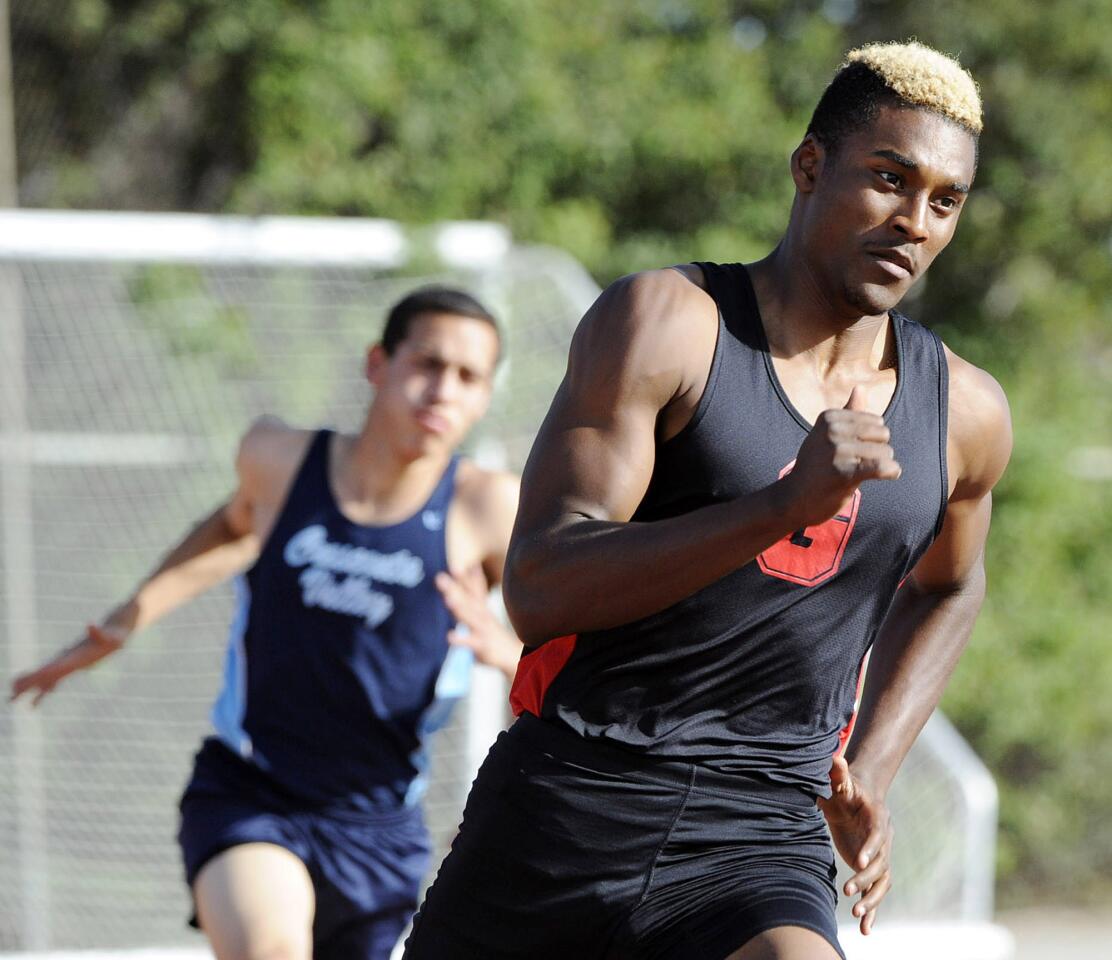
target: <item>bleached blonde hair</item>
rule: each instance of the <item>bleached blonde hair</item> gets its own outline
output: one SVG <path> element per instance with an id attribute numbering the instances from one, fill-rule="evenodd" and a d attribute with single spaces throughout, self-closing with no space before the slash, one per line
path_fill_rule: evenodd
<path id="1" fill-rule="evenodd" d="M 955 59 L 914 40 L 904 43 L 871 43 L 848 52 L 842 70 L 857 62 L 876 73 L 898 97 L 909 104 L 934 111 L 978 134 L 983 128 L 982 105 L 977 84 L 968 71 Z"/>

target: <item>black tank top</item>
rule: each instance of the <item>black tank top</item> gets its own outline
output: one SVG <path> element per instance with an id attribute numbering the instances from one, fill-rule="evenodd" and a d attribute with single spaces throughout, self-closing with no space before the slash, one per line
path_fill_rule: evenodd
<path id="1" fill-rule="evenodd" d="M 947 367 L 940 340 L 922 326 L 892 311 L 898 382 L 885 415 L 902 473 L 898 481 L 866 482 L 831 521 L 793 533 L 741 568 L 661 612 L 621 627 L 550 641 L 523 659 L 513 693 L 514 707 L 562 723 L 584 736 L 650 756 L 684 760 L 828 796 L 828 772 L 840 733 L 851 717 L 860 665 L 899 586 L 938 533 L 947 501 L 946 454 Z M 776 480 L 791 465 L 811 426 L 788 400 L 777 379 L 748 273 L 742 265 L 699 264 L 720 313 L 718 340 L 704 393 L 689 424 L 674 439 L 658 444 L 650 487 L 632 519 L 651 522 L 758 491 Z"/>

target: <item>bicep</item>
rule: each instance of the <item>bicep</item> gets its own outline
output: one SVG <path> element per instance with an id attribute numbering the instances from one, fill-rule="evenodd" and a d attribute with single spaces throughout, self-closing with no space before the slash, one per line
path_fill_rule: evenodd
<path id="1" fill-rule="evenodd" d="M 945 519 L 939 535 L 913 569 L 912 578 L 915 585 L 925 592 L 937 592 L 959 588 L 983 569 L 983 555 L 991 519 L 992 499 L 990 491 L 977 498 L 953 500 L 948 506 Z"/>
<path id="2" fill-rule="evenodd" d="M 613 521 L 628 521 L 643 497 L 652 473 L 654 458 L 654 433 L 658 406 L 636 395 L 623 396 L 613 386 L 595 391 L 589 382 L 577 384 L 564 380 L 534 443 L 523 477 L 517 528 L 522 533 L 559 522 L 563 517 L 583 517 Z"/>
<path id="3" fill-rule="evenodd" d="M 949 419 L 948 456 L 954 480 L 943 526 L 938 537 L 913 570 L 913 581 L 925 591 L 944 591 L 960 587 L 983 571 L 983 556 L 992 514 L 992 490 L 1003 474 L 1011 454 L 1012 438 L 1011 420 L 1006 397 L 994 378 L 947 351 L 951 379 Z"/>
<path id="4" fill-rule="evenodd" d="M 622 279 L 607 289 L 583 319 L 573 338 L 567 372 L 535 441 L 522 480 L 522 498 L 515 535 L 527 534 L 566 518 L 584 517 L 617 522 L 629 520 L 643 497 L 653 470 L 658 415 L 677 397 L 686 394 L 706 374 L 717 329 L 717 313 L 712 300 L 684 276 L 670 269 Z"/>

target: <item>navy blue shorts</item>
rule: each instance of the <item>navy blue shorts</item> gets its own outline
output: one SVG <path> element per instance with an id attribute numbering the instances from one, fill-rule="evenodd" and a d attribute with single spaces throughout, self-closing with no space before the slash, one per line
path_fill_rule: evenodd
<path id="1" fill-rule="evenodd" d="M 471 790 L 460 830 L 414 922 L 404 960 L 567 960 L 720 960 L 762 932 L 778 926 L 799 926 L 820 934 L 838 953 L 834 856 L 823 819 L 812 798 L 795 789 L 742 780 L 676 761 L 653 761 L 583 739 L 566 729 L 525 714 L 493 746 Z"/>
<path id="2" fill-rule="evenodd" d="M 316 906 L 313 926 L 314 960 L 387 960 L 415 909 L 421 882 L 429 865 L 430 843 L 419 807 L 405 807 L 381 813 L 313 809 L 300 804 L 215 740 L 207 740 L 197 756 L 193 777 L 182 798 L 179 838 L 189 888 L 204 865 L 220 852 L 238 845 L 257 842 L 272 843 L 290 851 L 306 865 L 315 890 Z"/>

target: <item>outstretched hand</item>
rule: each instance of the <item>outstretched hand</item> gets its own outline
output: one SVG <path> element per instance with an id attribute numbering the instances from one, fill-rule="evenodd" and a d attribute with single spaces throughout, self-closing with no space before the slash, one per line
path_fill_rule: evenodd
<path id="1" fill-rule="evenodd" d="M 877 908 L 891 886 L 891 864 L 890 859 L 893 834 L 889 811 L 883 800 L 874 796 L 865 784 L 853 775 L 846 760 L 840 755 L 834 758 L 830 773 L 832 792 L 830 799 L 819 799 L 818 804 L 825 817 L 838 852 L 855 873 L 845 884 L 844 891 L 847 896 L 862 895 L 851 911 L 859 920 L 861 934 L 869 935 L 875 920 Z"/>
<path id="2" fill-rule="evenodd" d="M 457 621 L 457 626 L 448 633 L 448 643 L 470 647 L 480 663 L 499 668 L 511 681 L 516 671 L 522 647 L 517 637 L 498 621 L 488 604 L 488 583 L 480 565 L 475 566 L 457 576 L 444 572 L 437 575 L 436 584 L 450 612 Z"/>
<path id="3" fill-rule="evenodd" d="M 10 701 L 14 701 L 25 693 L 33 690 L 32 706 L 37 706 L 45 696 L 53 690 L 60 681 L 72 673 L 89 666 L 122 647 L 126 639 L 126 633 L 117 629 L 89 624 L 85 635 L 74 644 L 34 670 L 14 678 L 11 684 Z"/>

